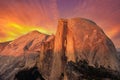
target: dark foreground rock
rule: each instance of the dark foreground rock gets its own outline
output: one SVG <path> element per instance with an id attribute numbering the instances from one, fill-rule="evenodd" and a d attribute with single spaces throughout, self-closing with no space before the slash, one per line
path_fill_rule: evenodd
<path id="1" fill-rule="evenodd" d="M 75 63 L 71 61 L 67 63 L 65 71 L 66 71 L 66 76 L 68 76 L 68 80 L 119 80 L 120 79 L 119 72 L 114 71 L 109 69 L 107 69 L 103 67 L 102 66 L 98 68 L 98 67 L 89 66 L 87 62 L 84 60 L 85 61 L 81 61 L 77 63 Z"/>
<path id="2" fill-rule="evenodd" d="M 55 36 L 53 35 L 49 35 L 43 34 L 37 31 L 33 31 L 25 35 L 24 35 L 13 41 L 4 46 L 4 49 L 2 46 L 2 50 L 0 53 L 0 80 L 94 80 L 120 80 L 119 75 L 120 68 L 116 50 L 113 43 L 112 42 L 105 34 L 102 29 L 93 22 L 89 20 L 82 18 L 74 18 L 69 20 L 65 19 L 60 19 L 58 22 L 58 28 Z"/>

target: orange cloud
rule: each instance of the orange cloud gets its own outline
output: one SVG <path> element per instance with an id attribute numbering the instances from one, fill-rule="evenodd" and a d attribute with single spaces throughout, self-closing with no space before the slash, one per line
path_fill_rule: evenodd
<path id="1" fill-rule="evenodd" d="M 95 1 L 91 0 L 0 0 L 0 40 L 3 39 L 2 41 L 11 40 L 8 38 L 6 38 L 10 36 L 10 33 L 13 37 L 13 35 L 17 37 L 18 36 L 22 33 L 17 31 L 18 29 L 12 26 L 10 26 L 11 22 L 12 24 L 16 24 L 22 27 L 22 28 L 27 26 L 28 27 L 29 25 L 29 28 L 34 27 L 34 29 L 38 27 L 42 28 L 41 27 L 41 25 L 44 29 L 49 30 L 55 32 L 57 24 L 57 20 L 59 17 L 64 18 L 78 17 L 82 17 L 87 18 L 92 20 L 102 27 L 109 37 L 115 42 L 116 42 L 116 39 L 120 39 L 120 35 L 119 37 L 120 31 L 120 26 L 114 26 L 120 24 L 120 17 L 119 15 L 120 11 L 119 7 L 120 1 L 118 0 L 100 0 L 102 1 L 94 0 Z M 5 37 L 5 38 L 4 40 L 3 37 Z M 17 35 L 14 35 L 15 34 Z M 116 38 L 117 37 L 119 38 Z"/>
<path id="2" fill-rule="evenodd" d="M 116 25 L 118 26 L 114 26 L 112 27 L 106 28 L 106 34 L 111 38 L 114 43 L 116 47 L 116 48 L 120 48 L 120 25 Z"/>
<path id="3" fill-rule="evenodd" d="M 112 28 L 106 32 L 107 34 L 110 38 L 114 38 L 120 31 L 118 27 L 114 27 Z"/>
<path id="4" fill-rule="evenodd" d="M 57 4 L 57 0 L 48 0 L 46 4 L 46 1 L 44 0 L 33 0 L 35 1 L 31 0 L 3 0 L 1 1 L 0 2 L 0 42 L 6 41 L 14 39 L 23 34 L 28 33 L 28 32 L 33 30 L 37 30 L 44 33 L 50 34 L 56 32 L 54 31 L 55 22 L 59 15 L 58 13 Z M 47 4 L 48 3 L 50 4 Z"/>
<path id="5" fill-rule="evenodd" d="M 36 30 L 46 34 L 51 34 L 54 32 L 52 31 L 51 31 L 39 26 L 40 27 L 36 26 L 28 26 L 15 23 L 10 23 L 4 26 L 8 26 L 6 27 L 1 28 L 2 31 L 4 31 L 4 33 L 2 32 L 0 32 L 0 40 L 1 42 L 9 40 L 12 40 L 19 36 L 27 33 L 31 31 Z"/>

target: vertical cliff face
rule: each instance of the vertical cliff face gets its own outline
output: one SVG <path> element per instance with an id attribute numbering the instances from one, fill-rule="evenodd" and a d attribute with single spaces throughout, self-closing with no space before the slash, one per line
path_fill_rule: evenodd
<path id="1" fill-rule="evenodd" d="M 62 77 L 61 76 L 64 72 L 64 68 L 66 63 L 64 62 L 66 62 L 65 57 L 66 45 L 66 41 L 65 43 L 66 39 L 67 27 L 67 20 L 62 19 L 60 20 L 59 21 L 58 27 L 55 37 L 54 46 L 53 59 L 52 70 L 50 78 L 50 80 L 57 80 L 58 78 L 58 80 Z"/>
<path id="2" fill-rule="evenodd" d="M 31 75 L 32 79 L 34 76 L 34 80 L 40 79 L 41 80 L 73 80 L 72 78 L 74 78 L 74 80 L 78 80 L 82 79 L 81 76 L 82 75 L 87 78 L 91 77 L 91 74 L 94 80 L 94 73 L 98 72 L 99 75 L 95 75 L 97 77 L 101 77 L 101 74 L 104 74 L 105 70 L 107 69 L 115 71 L 119 71 L 119 63 L 116 54 L 116 50 L 112 42 L 105 34 L 102 29 L 93 22 L 89 20 L 81 18 L 73 18 L 71 19 L 60 19 L 58 22 L 58 26 L 57 31 L 55 35 L 48 35 L 40 33 L 36 31 L 33 31 L 25 35 L 24 35 L 13 41 L 4 46 L 4 48 L 2 47 L 3 50 L 0 53 L 0 80 L 15 80 L 13 79 L 19 80 L 20 76 L 24 76 L 21 74 L 24 74 L 25 80 L 28 79 L 29 75 Z M 106 76 L 102 75 L 103 78 L 106 77 L 113 75 L 114 74 L 108 74 L 112 72 L 107 70 L 106 72 L 108 76 Z M 106 69 L 101 69 L 101 67 L 103 67 Z M 103 71 L 101 72 L 99 73 L 99 71 Z"/>
<path id="3" fill-rule="evenodd" d="M 52 76 L 51 80 L 57 80 L 61 78 L 61 74 L 64 73 L 64 64 L 68 63 L 70 61 L 77 63 L 78 62 L 82 60 L 83 60 L 87 61 L 89 65 L 96 67 L 96 66 L 98 67 L 103 66 L 108 69 L 108 68 L 114 70 L 119 70 L 119 63 L 116 54 L 116 50 L 112 42 L 105 34 L 101 28 L 93 22 L 89 20 L 81 18 L 74 18 L 69 20 L 63 19 L 59 20 L 58 24 L 58 28 L 57 32 L 55 36 L 54 52 L 52 72 L 51 76 Z M 66 61 L 63 60 L 63 55 L 64 57 Z M 65 62 L 67 63 L 64 63 Z"/>
<path id="4" fill-rule="evenodd" d="M 44 42 L 42 44 L 40 48 L 41 48 L 41 52 L 39 53 L 39 57 L 38 64 L 37 65 L 42 75 L 45 79 L 46 80 L 46 79 L 49 80 L 50 75 L 52 70 L 52 65 L 54 57 L 53 53 L 54 49 L 54 37 L 56 36 L 53 35 L 51 36 Z"/>
<path id="5" fill-rule="evenodd" d="M 99 65 L 106 67 L 106 68 L 119 69 L 118 67 L 118 63 L 116 57 L 116 50 L 112 42 L 105 34 L 102 29 L 93 22 L 92 21 L 81 18 L 82 19 L 78 18 L 75 18 L 68 20 L 68 30 L 66 31 L 70 32 L 70 36 L 68 32 L 67 34 L 69 39 L 68 38 L 67 43 L 72 43 L 67 47 L 72 46 L 73 48 L 73 50 L 69 52 L 74 52 L 74 55 L 77 63 L 80 60 L 84 60 L 88 61 L 89 64 L 95 66 L 93 65 L 101 66 Z M 67 56 L 68 58 L 72 56 Z M 70 50 L 71 50 L 71 48 L 67 49 Z M 66 52 L 67 54 L 69 53 L 67 52 Z M 70 53 L 69 55 L 71 55 Z"/>

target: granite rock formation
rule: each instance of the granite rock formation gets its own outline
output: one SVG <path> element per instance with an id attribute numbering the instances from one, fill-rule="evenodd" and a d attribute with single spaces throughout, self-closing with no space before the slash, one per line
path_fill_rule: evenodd
<path id="1" fill-rule="evenodd" d="M 41 33 L 37 31 L 33 31 L 18 38 L 7 44 L 4 47 L 0 47 L 2 49 L 0 52 L 0 80 L 51 80 L 82 80 L 82 79 L 81 75 L 86 75 L 90 77 L 83 76 L 85 80 L 92 76 L 93 80 L 97 76 L 93 77 L 94 73 L 93 72 L 90 76 L 90 72 L 86 72 L 86 70 L 91 70 L 91 69 L 96 71 L 96 67 L 97 68 L 97 72 L 102 67 L 104 68 L 106 72 L 109 76 L 99 76 L 99 77 L 103 77 L 100 79 L 109 78 L 107 79 L 112 80 L 110 76 L 114 76 L 112 78 L 118 79 L 118 77 L 115 77 L 119 74 L 118 72 L 120 71 L 119 62 L 117 57 L 117 53 L 113 43 L 112 42 L 105 34 L 101 28 L 95 23 L 90 20 L 82 18 L 74 18 L 70 19 L 60 19 L 58 22 L 58 27 L 57 31 L 55 35 L 48 35 Z M 87 62 L 87 65 L 85 64 L 88 67 L 81 67 L 81 61 L 83 61 Z M 103 72 L 98 74 L 103 74 L 104 72 L 103 70 Z M 80 72 L 84 71 L 84 73 Z M 73 77 L 74 79 L 70 78 Z"/>
<path id="2" fill-rule="evenodd" d="M 4 42 L 0 43 L 0 53 L 10 42 L 9 40 L 8 42 Z"/>
<path id="3" fill-rule="evenodd" d="M 105 68 L 109 68 L 113 70 L 119 70 L 119 63 L 117 57 L 116 50 L 112 42 L 105 34 L 101 28 L 95 23 L 89 20 L 81 18 L 74 18 L 69 20 L 63 19 L 59 20 L 58 28 L 57 32 L 55 36 L 54 56 L 53 61 L 53 66 L 54 64 L 51 74 L 51 80 L 55 80 L 59 79 L 62 74 L 64 74 L 64 66 L 70 61 L 77 63 L 78 62 L 81 60 L 85 60 L 87 61 L 89 65 L 94 66 L 101 67 L 99 66 L 104 66 Z M 54 78 L 53 76 L 54 74 Z"/>

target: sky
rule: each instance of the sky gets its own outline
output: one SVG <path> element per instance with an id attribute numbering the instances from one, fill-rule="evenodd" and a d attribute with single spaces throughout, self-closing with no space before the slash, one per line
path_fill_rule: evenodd
<path id="1" fill-rule="evenodd" d="M 15 39 L 16 38 L 33 30 L 37 30 L 42 32 L 45 33 L 50 34 L 55 33 L 57 26 L 57 20 L 60 18 L 67 18 L 80 17 L 89 19 L 93 21 L 99 25 L 104 31 L 111 40 L 112 38 L 112 40 L 117 48 L 120 47 L 120 0 L 0 0 L 0 42 L 3 42 Z"/>

